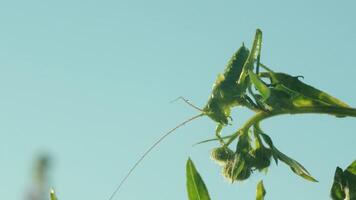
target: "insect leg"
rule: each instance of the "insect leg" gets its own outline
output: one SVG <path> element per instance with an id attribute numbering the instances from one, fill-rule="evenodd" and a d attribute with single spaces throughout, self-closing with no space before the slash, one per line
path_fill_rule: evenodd
<path id="1" fill-rule="evenodd" d="M 258 105 L 251 99 L 252 98 L 246 95 L 245 94 L 243 98 L 246 100 L 243 105 L 247 107 L 252 110 L 257 111 L 261 109 L 261 106 Z"/>
<path id="2" fill-rule="evenodd" d="M 222 145 L 224 145 L 225 144 L 223 138 L 221 136 L 221 131 L 223 127 L 223 125 L 222 124 L 218 124 L 215 131 L 216 136 L 221 144 Z"/>

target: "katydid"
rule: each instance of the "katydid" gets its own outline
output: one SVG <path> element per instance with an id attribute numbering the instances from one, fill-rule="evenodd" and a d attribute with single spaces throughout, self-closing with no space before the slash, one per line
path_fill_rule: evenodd
<path id="1" fill-rule="evenodd" d="M 249 85 L 248 70 L 253 70 L 253 66 L 255 61 L 259 57 L 261 49 L 262 39 L 262 34 L 261 30 L 257 29 L 251 51 L 244 47 L 244 45 L 236 52 L 229 62 L 223 75 L 219 75 L 214 85 L 212 93 L 209 99 L 207 104 L 204 108 L 203 113 L 218 123 L 216 130 L 216 135 L 222 144 L 223 143 L 222 139 L 220 135 L 222 128 L 228 124 L 228 119 L 231 118 L 230 115 L 231 109 L 236 106 L 241 105 L 245 106 L 253 110 L 257 108 L 257 107 L 246 93 L 247 88 Z"/>

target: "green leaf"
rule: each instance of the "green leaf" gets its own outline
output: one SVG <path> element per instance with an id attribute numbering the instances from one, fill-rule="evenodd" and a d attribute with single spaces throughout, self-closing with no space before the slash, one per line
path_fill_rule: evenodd
<path id="1" fill-rule="evenodd" d="M 347 171 L 351 173 L 352 174 L 356 175 L 356 160 L 354 161 L 353 162 L 351 165 L 350 164 L 346 170 Z"/>
<path id="2" fill-rule="evenodd" d="M 309 172 L 299 163 L 295 160 L 289 157 L 278 150 L 279 149 L 273 148 L 272 151 L 277 155 L 278 159 L 285 163 L 285 164 L 289 165 L 291 169 L 293 172 L 307 180 L 314 182 L 319 182 L 314 178 L 313 178 Z"/>
<path id="3" fill-rule="evenodd" d="M 298 97 L 294 103 L 297 106 L 313 106 L 313 104 L 321 104 L 334 106 L 345 107 L 350 107 L 346 103 L 330 95 L 325 92 L 306 84 L 298 79 L 298 77 L 283 73 L 268 72 L 268 76 L 270 77 L 272 84 L 276 85 L 276 89 L 279 89 L 287 92 L 296 94 Z M 264 76 L 267 74 L 263 75 Z"/>
<path id="4" fill-rule="evenodd" d="M 207 139 L 194 144 L 193 143 L 193 147 L 198 145 L 206 143 L 215 141 L 219 141 L 221 139 L 225 140 L 223 139 L 228 139 L 234 137 L 234 135 L 227 135 L 229 136 L 224 136 L 220 138 L 217 138 Z"/>
<path id="5" fill-rule="evenodd" d="M 264 200 L 264 197 L 266 194 L 265 188 L 264 187 L 262 179 L 257 185 L 256 194 L 256 200 Z"/>
<path id="6" fill-rule="evenodd" d="M 344 200 L 346 195 L 345 196 L 344 187 L 346 185 L 346 181 L 344 176 L 343 171 L 341 168 L 337 167 L 335 173 L 334 178 L 334 182 L 331 189 L 331 196 L 333 200 Z"/>
<path id="7" fill-rule="evenodd" d="M 261 135 L 263 139 L 272 150 L 275 148 L 273 144 L 272 139 L 266 134 L 262 132 L 263 131 L 258 128 L 259 135 Z M 275 155 L 274 151 L 272 151 L 272 155 L 274 160 L 275 160 L 276 165 L 278 165 L 278 158 L 276 154 Z"/>
<path id="8" fill-rule="evenodd" d="M 330 193 L 333 200 L 356 200 L 356 160 L 350 165 L 349 165 L 345 171 L 338 167 L 336 169 L 334 177 L 334 181 L 331 189 L 331 193 Z"/>
<path id="9" fill-rule="evenodd" d="M 269 145 L 272 150 L 272 155 L 280 160 L 286 164 L 290 166 L 291 170 L 298 175 L 310 181 L 315 182 L 319 182 L 314 178 L 313 178 L 307 170 L 299 163 L 298 162 L 279 151 L 273 144 L 271 138 L 267 135 L 263 133 L 260 133 L 260 134 L 263 138 L 265 142 Z"/>
<path id="10" fill-rule="evenodd" d="M 189 158 L 186 164 L 187 187 L 188 196 L 189 200 L 210 200 L 209 194 L 204 182 L 203 181 L 200 175 L 196 169 L 192 160 Z"/>

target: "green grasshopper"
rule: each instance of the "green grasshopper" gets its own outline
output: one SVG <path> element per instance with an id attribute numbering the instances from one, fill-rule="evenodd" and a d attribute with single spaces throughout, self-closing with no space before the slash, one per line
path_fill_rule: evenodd
<path id="1" fill-rule="evenodd" d="M 261 48 L 262 38 L 262 32 L 257 28 L 253 45 L 251 51 L 250 51 L 243 45 L 232 57 L 225 70 L 224 74 L 219 75 L 214 85 L 212 93 L 206 105 L 203 110 L 203 114 L 208 116 L 214 121 L 218 123 L 216 130 L 216 135 L 220 140 L 222 142 L 220 135 L 222 128 L 227 125 L 230 117 L 231 109 L 234 107 L 241 105 L 245 106 L 253 110 L 259 107 L 250 99 L 250 97 L 246 95 L 246 91 L 249 84 L 248 74 L 248 70 L 253 70 L 253 65 L 256 59 L 259 58 Z"/>
<path id="2" fill-rule="evenodd" d="M 227 125 L 229 120 L 231 109 L 232 108 L 238 105 L 244 104 L 245 102 L 244 96 L 245 88 L 241 87 L 238 87 L 237 82 L 240 75 L 242 71 L 243 66 L 247 59 L 249 54 L 249 50 L 243 45 L 232 57 L 229 62 L 223 74 L 219 74 L 213 88 L 212 92 L 206 105 L 202 110 L 202 112 L 213 120 L 222 125 Z"/>

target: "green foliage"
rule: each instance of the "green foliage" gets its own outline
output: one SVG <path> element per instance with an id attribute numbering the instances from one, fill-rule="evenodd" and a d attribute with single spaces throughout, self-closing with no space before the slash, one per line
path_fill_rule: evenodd
<path id="1" fill-rule="evenodd" d="M 189 200 L 210 200 L 210 197 L 207 189 L 200 175 L 196 169 L 192 160 L 190 159 L 189 158 L 186 164 L 187 187 L 187 188 Z"/>
<path id="2" fill-rule="evenodd" d="M 279 151 L 273 144 L 272 140 L 271 139 L 267 134 L 261 133 L 260 134 L 263 138 L 268 144 L 272 151 L 272 153 L 276 159 L 281 161 L 288 165 L 290 165 L 289 166 L 293 172 L 302 177 L 310 181 L 317 182 L 317 180 L 313 178 L 307 170 L 299 163 L 298 162 Z"/>
<path id="3" fill-rule="evenodd" d="M 278 150 L 269 136 L 264 132 L 260 126 L 260 122 L 266 119 L 277 115 L 288 114 L 299 114 L 308 113 L 327 114 L 339 117 L 344 117 L 349 116 L 356 117 L 356 109 L 350 108 L 347 104 L 323 91 L 316 88 L 301 81 L 299 76 L 293 76 L 286 73 L 275 72 L 261 63 L 262 31 L 257 28 L 251 51 L 243 45 L 232 57 L 225 69 L 224 74 L 218 76 L 207 104 L 202 111 L 202 114 L 207 116 L 217 123 L 216 138 L 203 141 L 198 144 L 213 141 L 219 141 L 219 147 L 213 149 L 211 156 L 213 160 L 222 166 L 223 176 L 232 182 L 247 180 L 255 171 L 266 172 L 271 164 L 271 157 L 275 160 L 277 165 L 279 160 L 289 166 L 294 173 L 308 181 L 317 182 L 317 181 L 302 164 Z M 221 136 L 221 132 L 223 127 L 229 124 L 230 114 L 231 110 L 237 106 L 243 106 L 248 108 L 256 114 L 248 120 L 236 131 L 230 135 L 225 136 Z M 257 199 L 263 199 L 264 193 L 262 181 L 258 186 Z M 236 146 L 235 151 L 230 150 L 230 146 L 236 141 Z M 338 173 L 338 180 L 345 176 Z M 344 190 L 335 187 L 335 191 Z M 260 72 L 260 66 L 264 71 Z"/>
<path id="4" fill-rule="evenodd" d="M 331 196 L 333 200 L 356 200 L 356 159 L 351 165 L 347 167 L 347 169 L 343 171 L 341 168 L 337 167 L 335 173 L 334 178 L 334 182 L 331 189 Z"/>
<path id="5" fill-rule="evenodd" d="M 244 45 L 239 50 L 233 57 L 240 61 L 244 61 L 244 64 L 233 65 L 231 60 L 225 70 L 224 75 L 220 75 L 214 86 L 212 94 L 204 110 L 208 116 L 218 123 L 217 134 L 216 140 L 220 141 L 221 149 L 227 149 L 236 139 L 237 143 L 233 159 L 229 154 L 228 158 L 215 152 L 214 156 L 214 160 L 218 161 L 223 167 L 223 175 L 233 182 L 246 179 L 255 171 L 266 171 L 271 164 L 270 160 L 272 156 L 276 162 L 281 161 L 289 166 L 294 173 L 309 181 L 318 182 L 311 175 L 305 167 L 295 160 L 286 155 L 277 149 L 268 135 L 263 132 L 259 125 L 262 120 L 276 115 L 285 114 L 310 113 L 325 113 L 340 117 L 341 116 L 356 116 L 356 109 L 351 109 L 347 104 L 336 98 L 322 91 L 300 81 L 298 76 L 292 76 L 285 73 L 277 73 L 268 68 L 260 62 L 260 58 L 262 43 L 262 34 L 261 30 L 257 29 L 254 41 L 250 52 Z M 238 130 L 230 136 L 220 137 L 220 131 L 230 117 L 230 110 L 237 105 L 245 106 L 257 113 Z M 260 65 L 267 72 L 259 72 Z M 239 103 L 230 103 L 239 100 Z M 236 70 L 232 70 L 235 66 Z M 205 142 L 214 140 L 206 140 Z"/>
<path id="6" fill-rule="evenodd" d="M 185 121 L 166 133 L 146 151 L 129 172 L 112 195 L 111 199 L 133 170 L 154 147 L 167 136 L 178 128 L 191 121 L 202 116 L 207 116 L 216 123 L 215 138 L 202 141 L 198 144 L 214 141 L 219 141 L 218 147 L 214 148 L 211 153 L 211 158 L 222 166 L 222 175 L 232 182 L 246 180 L 256 172 L 267 172 L 273 158 L 276 164 L 280 161 L 289 166 L 294 173 L 308 181 L 317 182 L 304 166 L 298 162 L 277 149 L 272 140 L 260 127 L 260 123 L 264 120 L 278 115 L 311 113 L 318 114 L 326 114 L 338 117 L 356 117 L 356 109 L 352 108 L 342 101 L 332 96 L 327 93 L 301 81 L 299 76 L 294 76 L 280 72 L 275 72 L 261 62 L 262 38 L 262 31 L 257 29 L 253 43 L 250 49 L 242 45 L 229 61 L 223 73 L 218 75 L 206 105 L 201 109 L 193 105 L 183 98 L 185 102 L 201 112 L 200 114 Z M 187 186 L 189 199 L 210 199 L 207 190 L 199 174 L 195 168 L 193 162 L 189 159 L 187 163 Z M 335 177 L 337 184 L 333 188 L 332 196 L 343 198 L 347 187 L 351 197 L 355 196 L 355 192 L 350 187 L 356 188 L 353 174 L 355 166 L 344 172 L 339 168 Z M 251 110 L 255 114 L 238 129 L 230 135 L 221 135 L 223 127 L 232 124 L 231 111 L 238 106 L 242 106 Z M 262 182 L 258 185 L 257 194 L 257 199 L 263 199 L 265 193 Z M 236 148 L 231 148 L 234 144 Z"/>
<path id="7" fill-rule="evenodd" d="M 309 106 L 318 105 L 328 105 L 333 106 L 348 107 L 348 105 L 340 100 L 330 95 L 323 91 L 322 91 L 300 81 L 298 76 L 292 76 L 288 74 L 282 73 L 277 73 L 270 71 L 265 75 L 270 78 L 271 84 L 273 84 L 276 89 L 283 91 L 287 93 L 290 93 L 294 98 L 302 95 L 303 98 L 312 101 L 316 104 L 312 104 Z"/>
<path id="8" fill-rule="evenodd" d="M 52 190 L 51 188 L 50 193 L 50 200 L 58 200 L 58 199 L 53 188 Z"/>
<path id="9" fill-rule="evenodd" d="M 237 155 L 235 159 L 226 163 L 225 164 L 222 169 L 222 173 L 224 177 L 228 180 L 232 182 L 237 181 L 242 181 L 247 179 L 251 174 L 251 170 L 247 164 L 247 163 L 244 158 L 240 155 Z"/>
<path id="10" fill-rule="evenodd" d="M 207 189 L 204 182 L 199 173 L 195 167 L 193 161 L 189 158 L 186 165 L 187 185 L 188 199 L 191 200 L 210 200 L 210 197 Z M 263 183 L 263 181 L 261 181 L 257 184 L 256 193 L 256 200 L 263 200 L 266 193 Z M 232 166 L 234 166 L 231 162 L 231 165 L 228 164 L 224 166 L 234 167 Z M 242 173 L 238 173 L 241 174 L 238 176 L 247 176 Z M 226 170 L 229 171 L 231 170 Z"/>

